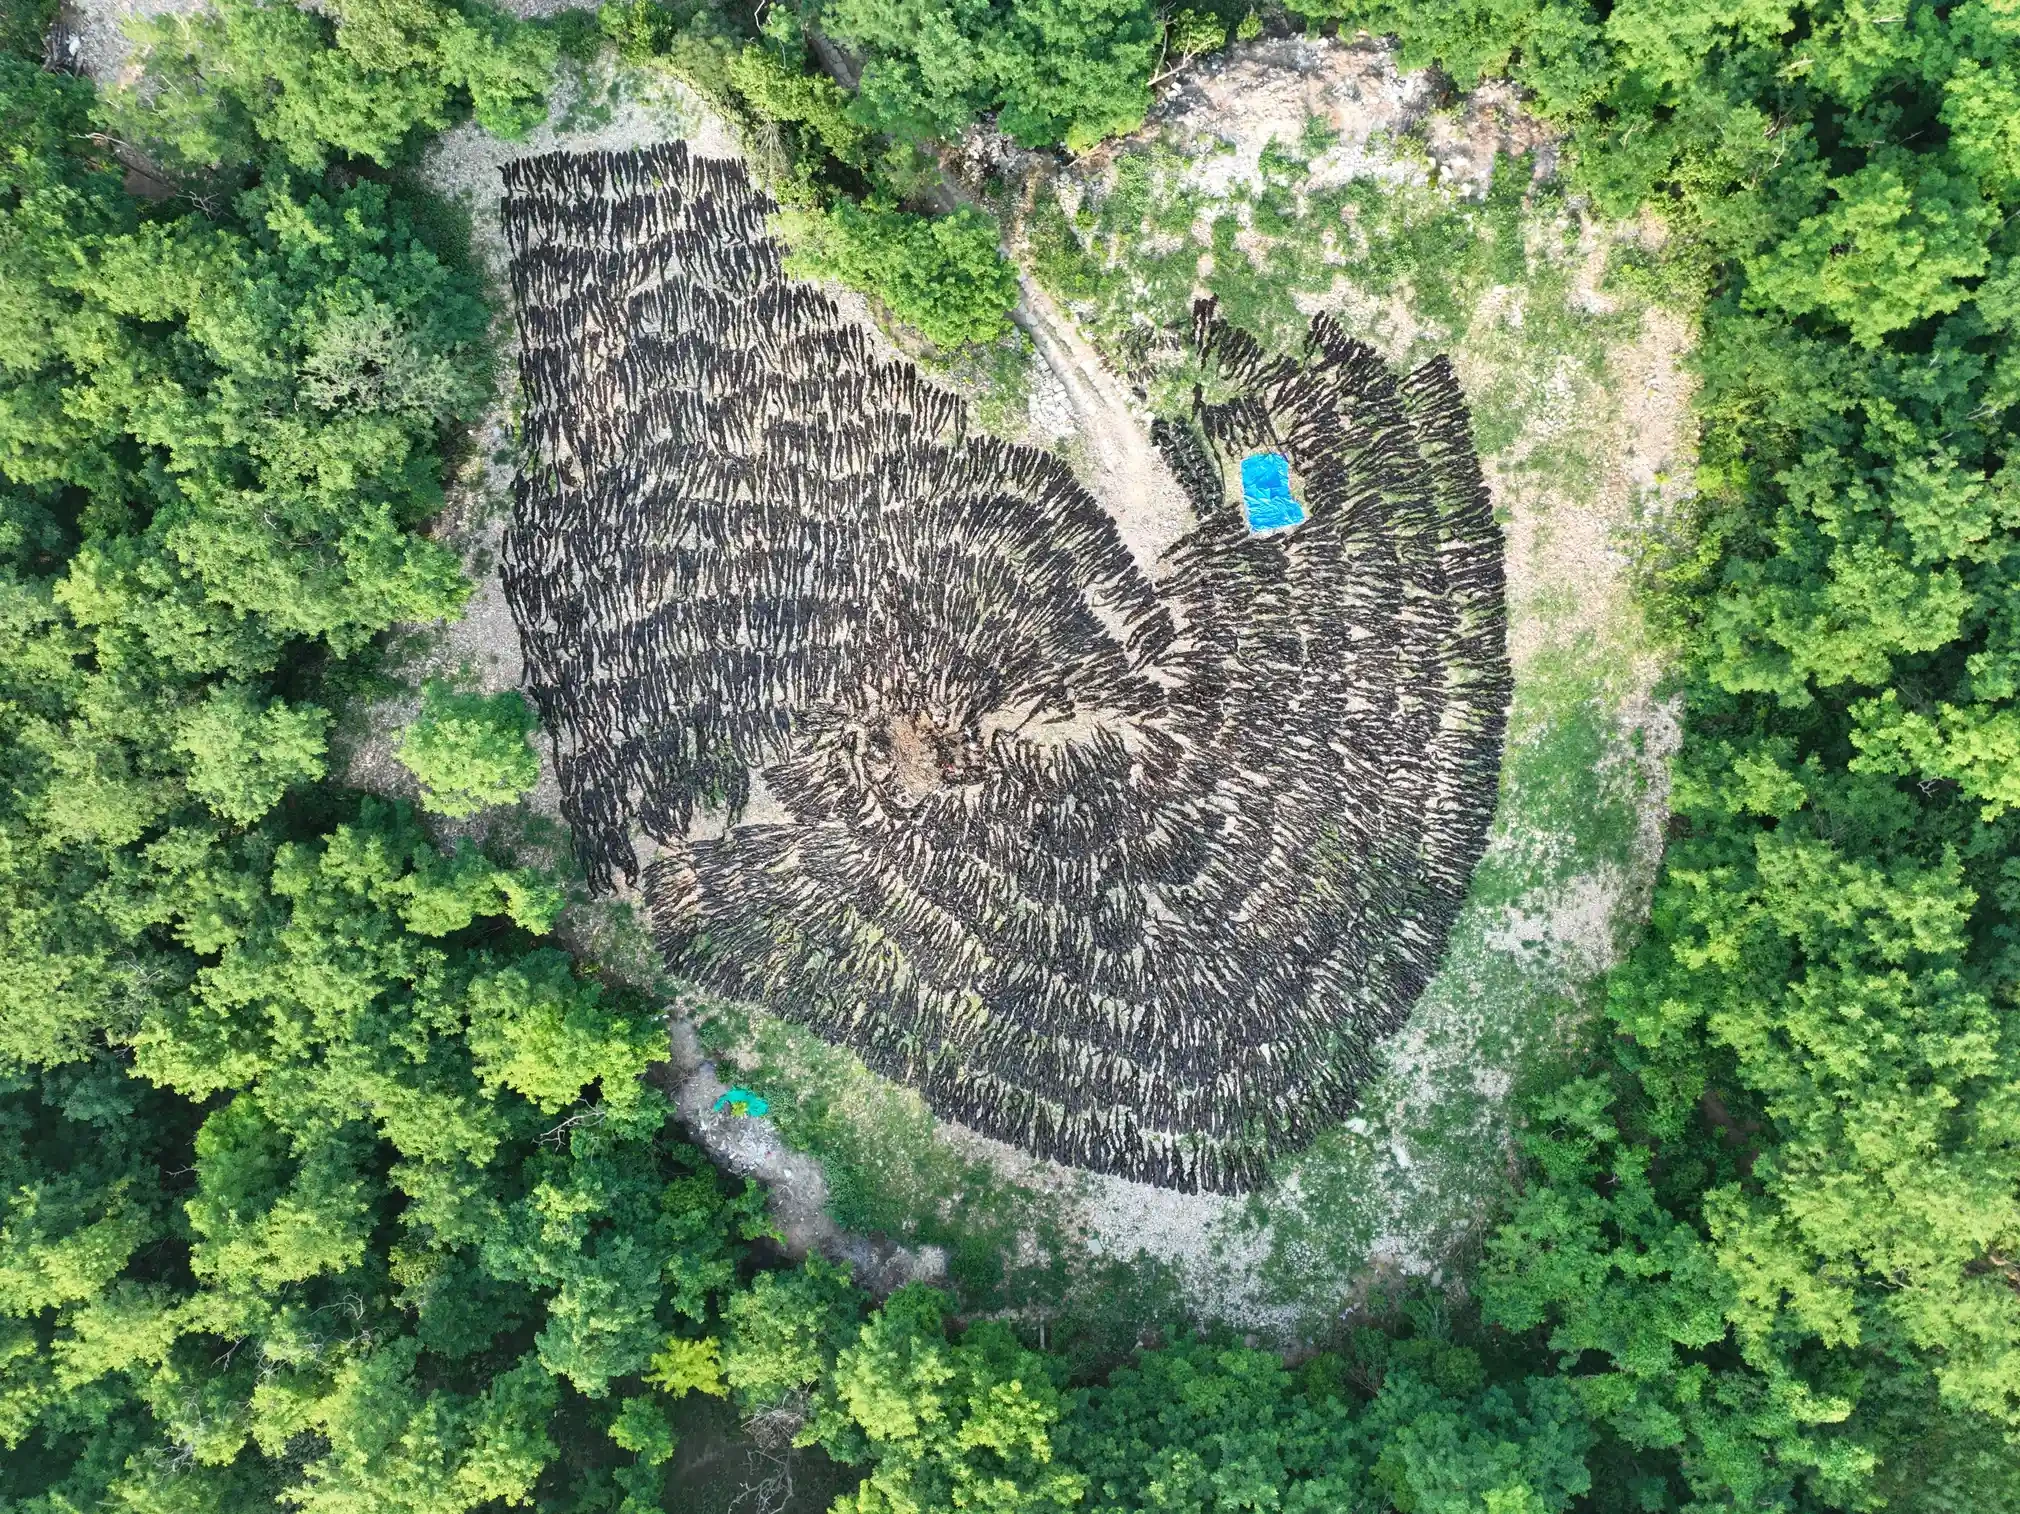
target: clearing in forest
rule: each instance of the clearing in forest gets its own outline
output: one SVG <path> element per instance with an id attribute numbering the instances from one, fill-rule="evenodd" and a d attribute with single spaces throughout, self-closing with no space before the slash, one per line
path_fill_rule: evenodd
<path id="1" fill-rule="evenodd" d="M 1192 406 L 1156 430 L 1198 520 L 1145 574 L 1104 510 L 1054 455 L 971 433 L 963 402 L 874 350 L 818 289 L 787 280 L 765 221 L 775 209 L 734 164 L 673 146 L 645 152 L 522 158 L 505 176 L 529 438 L 505 570 L 573 834 L 593 886 L 638 876 L 637 835 L 660 850 L 641 883 L 675 976 L 811 1029 L 921 1092 L 938 1114 L 1062 1163 L 1178 1190 L 1244 1191 L 1343 1117 L 1432 974 L 1486 839 L 1508 698 L 1501 546 L 1450 365 L 1434 359 L 1402 378 L 1325 316 L 1315 317 L 1296 356 L 1274 356 L 1200 304 L 1191 323 Z M 1278 491 L 1268 531 L 1255 528 L 1262 477 Z"/>
<path id="2" fill-rule="evenodd" d="M 1327 1126 L 1253 1198 L 1176 1191 L 1042 1161 L 933 1114 L 917 1093 L 781 1017 L 689 987 L 680 991 L 676 1044 L 690 1060 L 681 1103 L 699 1137 L 734 1168 L 767 1178 L 788 1236 L 853 1256 L 864 1279 L 890 1281 L 941 1265 L 974 1306 L 1050 1311 L 1095 1306 L 1117 1328 L 1175 1298 L 1186 1310 L 1297 1334 L 1332 1316 L 1374 1272 L 1438 1273 L 1503 1193 L 1510 1113 L 1521 1082 L 1560 1066 L 1579 1043 L 1596 981 L 1636 928 L 1658 854 L 1671 714 L 1654 693 L 1663 662 L 1633 603 L 1635 558 L 1689 491 L 1687 326 L 1636 283 L 1651 233 L 1593 224 L 1550 177 L 1540 134 L 1498 105 L 1435 115 L 1429 91 L 1375 49 L 1283 41 L 1242 49 L 1191 83 L 1140 138 L 1066 168 L 1010 175 L 1004 209 L 1027 288 L 1019 316 L 1037 344 L 990 354 L 971 421 L 1055 449 L 1113 516 L 1140 569 L 1193 526 L 1187 505 L 1150 442 L 1151 421 L 1191 414 L 1193 302 L 1204 296 L 1273 352 L 1297 352 L 1314 314 L 1328 313 L 1404 373 L 1449 352 L 1472 411 L 1472 434 L 1505 536 L 1508 648 L 1514 681 L 1498 809 L 1436 975 L 1401 1033 L 1384 1042 L 1357 1111 Z M 641 114 L 630 102 L 670 87 L 602 65 L 583 104 L 517 147 L 464 127 L 444 138 L 429 177 L 473 208 L 479 249 L 502 280 L 506 248 L 495 214 L 499 163 L 538 151 L 631 148 L 685 135 L 720 156 L 728 138 L 693 100 Z M 495 562 L 504 502 L 464 501 L 479 585 L 471 616 L 451 629 L 434 665 L 470 665 L 487 685 L 518 683 L 521 665 Z M 650 971 L 618 913 L 573 915 L 592 960 Z M 765 1120 L 710 1109 L 728 1080 L 770 1100 Z M 494 493 L 505 475 L 493 467 L 472 473 L 478 495 Z"/>

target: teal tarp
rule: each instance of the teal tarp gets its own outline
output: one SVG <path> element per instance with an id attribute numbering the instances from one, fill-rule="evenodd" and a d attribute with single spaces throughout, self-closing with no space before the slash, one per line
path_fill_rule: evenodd
<path id="1" fill-rule="evenodd" d="M 741 1105 L 741 1113 L 753 1117 L 765 1116 L 768 1112 L 768 1102 L 760 1096 L 746 1089 L 731 1087 L 714 1102 L 713 1109 L 718 1112 Z"/>

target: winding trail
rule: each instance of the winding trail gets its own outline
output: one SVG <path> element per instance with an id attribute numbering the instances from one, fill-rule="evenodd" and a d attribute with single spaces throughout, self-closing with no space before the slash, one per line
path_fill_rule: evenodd
<path id="1" fill-rule="evenodd" d="M 1089 455 L 1078 471 L 1096 498 L 1114 518 L 1123 539 L 1145 574 L 1155 579 L 1162 554 L 1197 523 L 1182 489 L 1150 440 L 1145 413 L 1066 314 L 1028 273 L 1020 273 L 1021 297 L 1012 317 L 1032 338 L 1038 354 L 1063 384 Z"/>

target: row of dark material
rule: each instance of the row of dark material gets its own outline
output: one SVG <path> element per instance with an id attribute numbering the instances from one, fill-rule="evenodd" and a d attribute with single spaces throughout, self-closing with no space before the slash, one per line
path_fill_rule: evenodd
<path id="1" fill-rule="evenodd" d="M 1450 370 L 1438 363 L 1402 380 L 1325 320 L 1297 357 L 1275 357 L 1201 307 L 1193 344 L 1215 396 L 1157 434 L 1194 500 L 1200 523 L 1149 576 L 1135 564 L 1106 512 L 1052 455 L 971 434 L 961 402 L 876 351 L 819 291 L 787 280 L 763 224 L 771 205 L 734 167 L 672 146 L 625 154 L 554 155 L 515 163 L 506 182 L 530 449 L 507 546 L 507 589 L 526 644 L 530 684 L 556 745 L 567 817 L 593 881 L 642 880 L 671 965 L 704 987 L 793 1018 L 920 1089 L 939 1113 L 1058 1160 L 1161 1185 L 1238 1192 L 1346 1112 L 1436 967 L 1492 817 L 1508 694 L 1500 543 Z M 1225 482 L 1257 447 L 1286 454 L 1309 518 L 1288 533 L 1252 538 Z M 640 880 L 633 838 L 642 831 L 664 850 Z"/>

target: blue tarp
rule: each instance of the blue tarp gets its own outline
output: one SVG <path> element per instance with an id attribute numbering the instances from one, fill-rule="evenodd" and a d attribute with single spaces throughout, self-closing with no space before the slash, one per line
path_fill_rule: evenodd
<path id="1" fill-rule="evenodd" d="M 718 1097 L 713 1106 L 714 1111 L 720 1112 L 726 1109 L 752 1117 L 762 1117 L 768 1113 L 768 1102 L 760 1096 L 746 1089 L 733 1087 Z"/>
<path id="2" fill-rule="evenodd" d="M 1253 534 L 1301 524 L 1305 518 L 1305 510 L 1292 494 L 1288 459 L 1279 452 L 1249 454 L 1241 463 L 1242 488 L 1249 528 Z"/>

